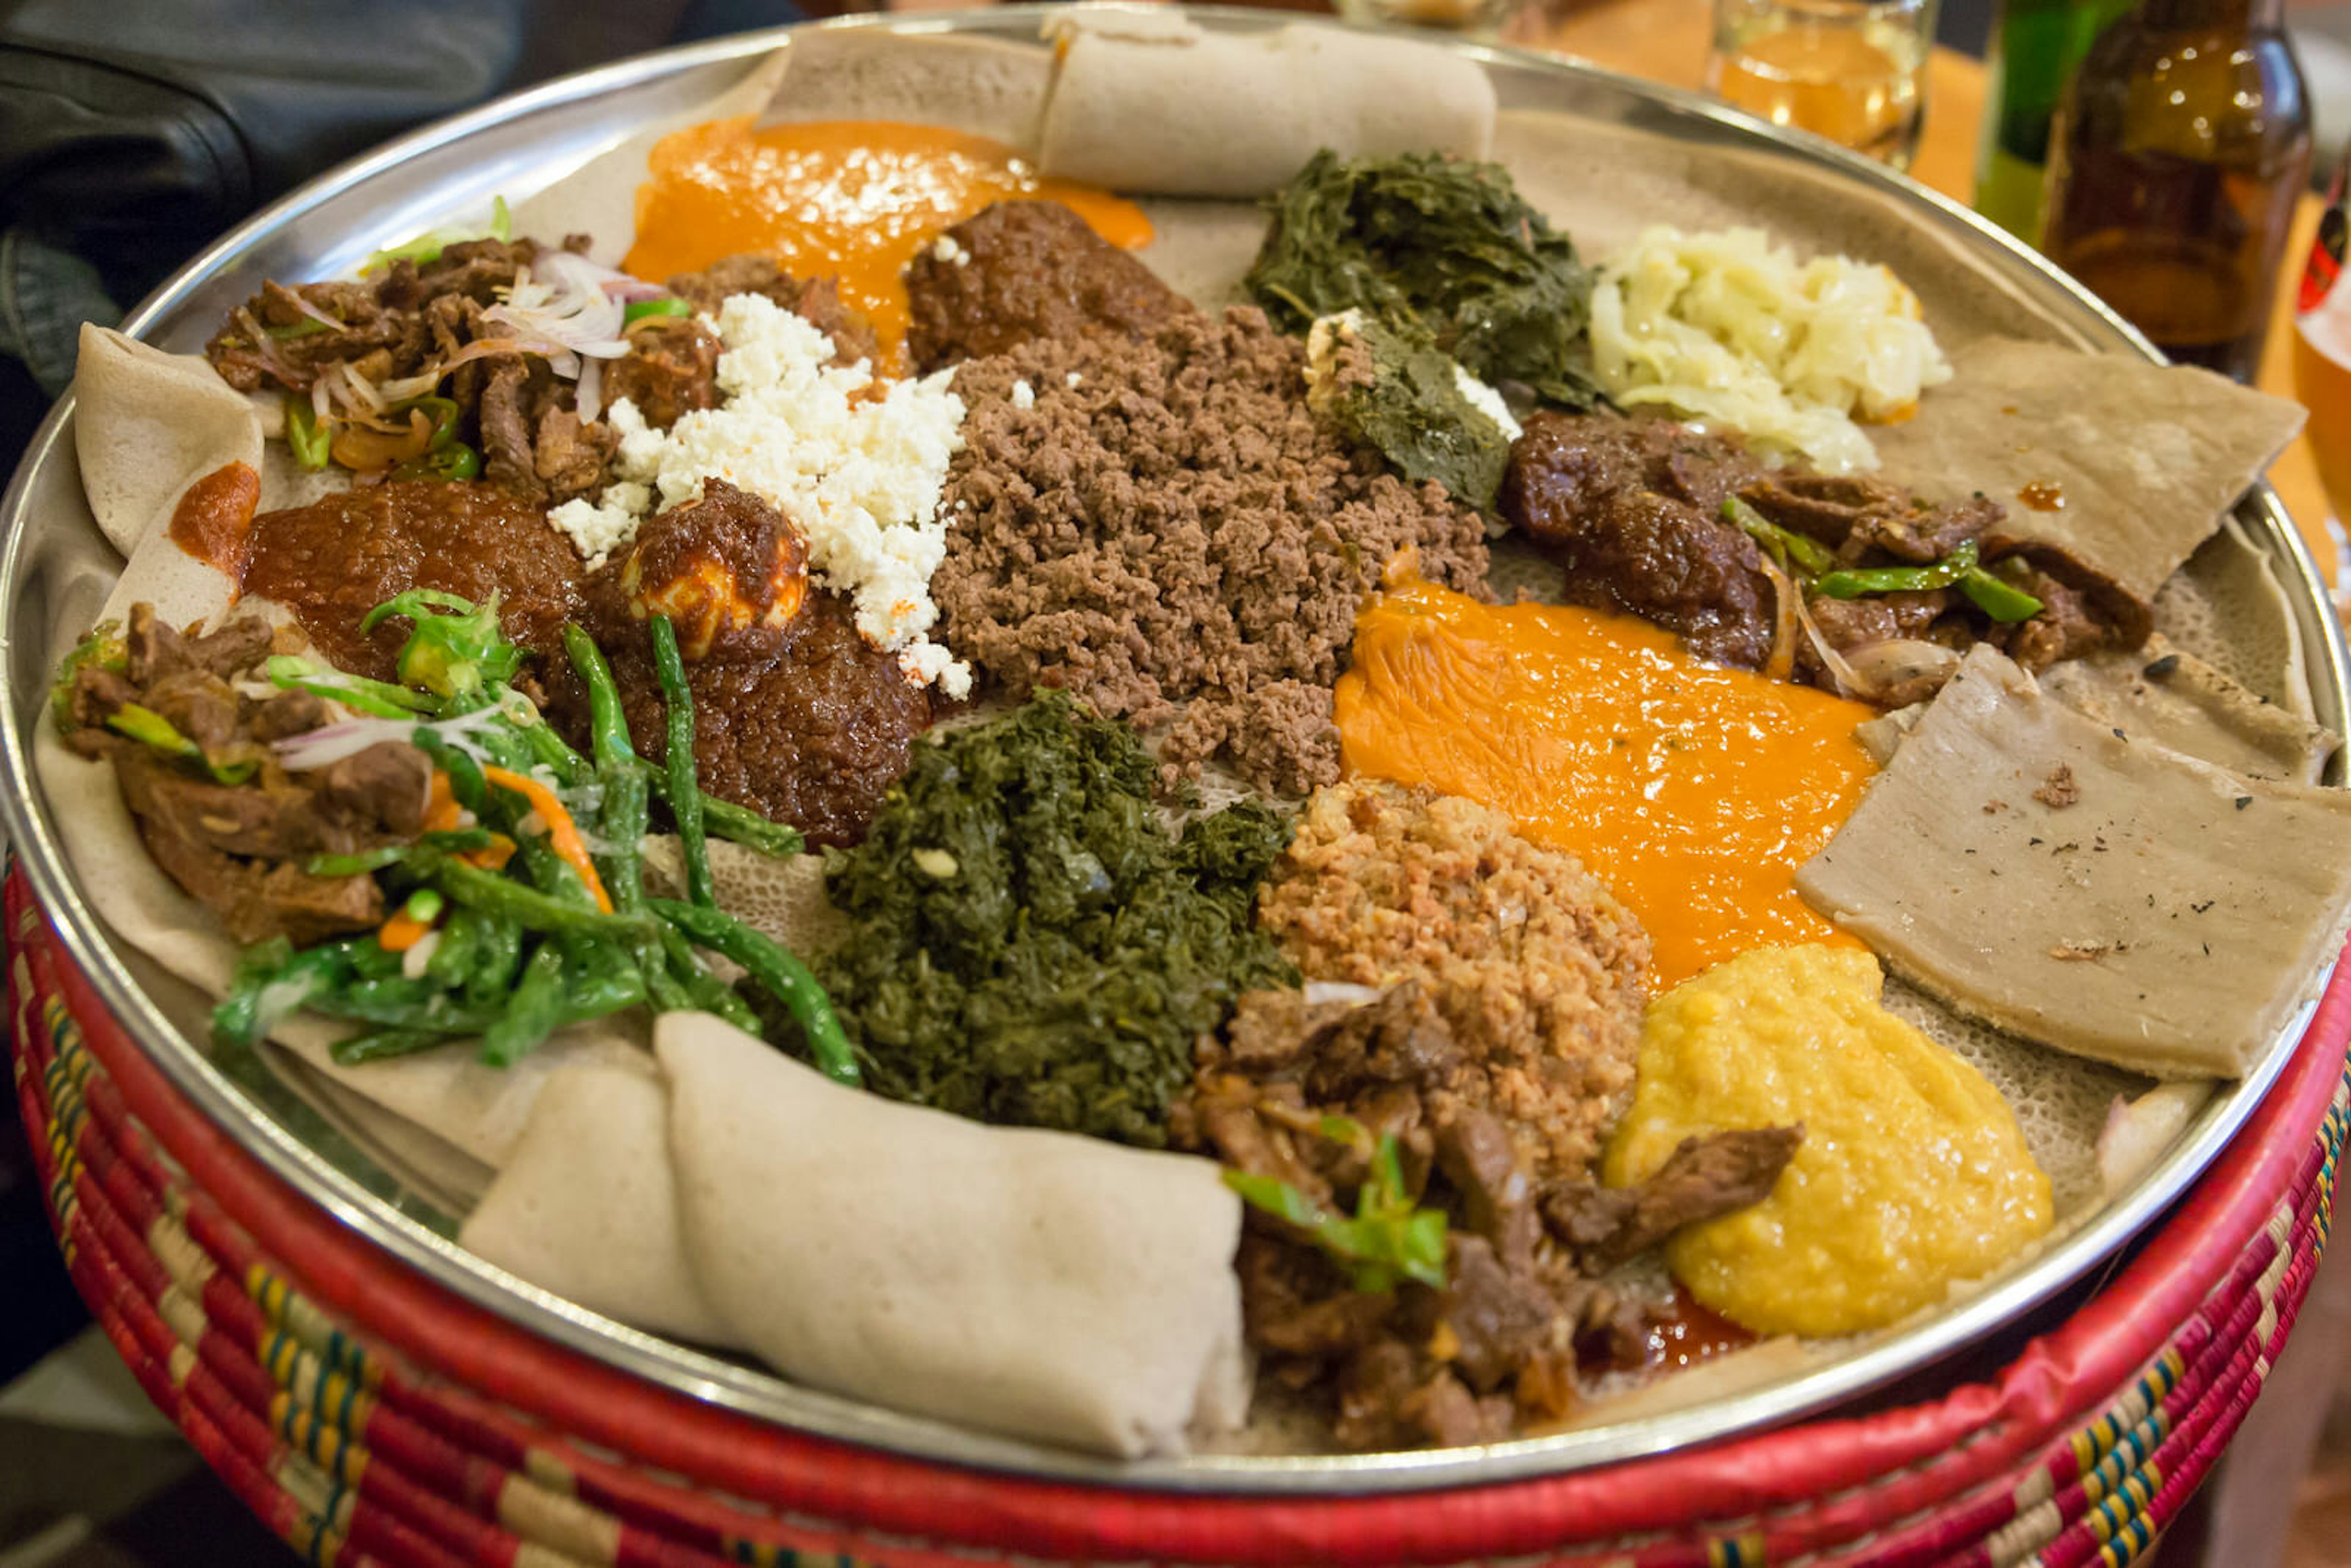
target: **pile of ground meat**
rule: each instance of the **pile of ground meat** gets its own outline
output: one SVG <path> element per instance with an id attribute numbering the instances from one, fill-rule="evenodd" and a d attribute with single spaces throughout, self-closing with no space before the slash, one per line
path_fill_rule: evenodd
<path id="1" fill-rule="evenodd" d="M 1506 1118 L 1529 1171 L 1541 1179 L 1583 1176 L 1630 1094 L 1639 1044 L 1651 942 L 1630 912 L 1571 854 L 1537 846 L 1519 836 L 1504 814 L 1469 800 L 1365 779 L 1316 792 L 1300 819 L 1294 839 L 1260 898 L 1259 923 L 1308 979 L 1383 987 L 1411 979 L 1425 988 L 1464 1059 L 1445 1093 Z"/>
<path id="2" fill-rule="evenodd" d="M 1103 714 L 1155 729 L 1171 777 L 1220 758 L 1254 786 L 1297 796 L 1339 777 L 1339 748 L 1330 688 L 1343 669 L 1359 605 L 1391 557 L 1416 549 L 1425 578 L 1482 595 L 1489 559 L 1480 518 L 1434 486 L 1411 487 L 1306 409 L 1302 345 L 1275 331 L 1258 309 L 1240 307 L 1219 317 L 1186 311 L 1138 339 L 1106 331 L 1031 339 L 1003 353 L 963 362 L 954 382 L 968 409 L 946 491 L 949 547 L 931 585 L 948 643 L 1015 696 L 1041 685 L 1066 687 Z"/>

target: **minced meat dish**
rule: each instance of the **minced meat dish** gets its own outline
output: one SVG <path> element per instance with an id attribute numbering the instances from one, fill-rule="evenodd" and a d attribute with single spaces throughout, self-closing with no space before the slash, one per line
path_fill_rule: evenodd
<path id="1" fill-rule="evenodd" d="M 1529 843 L 1500 812 L 1460 798 L 1363 779 L 1316 792 L 1259 902 L 1259 922 L 1309 980 L 1384 987 L 1410 978 L 1423 985 L 1459 1053 L 1441 1096 L 1502 1115 L 1529 1169 L 1543 1180 L 1584 1176 L 1633 1087 L 1651 944 L 1635 918 L 1573 855 Z"/>
<path id="2" fill-rule="evenodd" d="M 1223 757 L 1251 783 L 1294 796 L 1338 778 L 1339 757 L 1330 688 L 1343 669 L 1357 609 L 1390 559 L 1411 548 L 1428 580 L 1482 595 L 1489 559 L 1481 519 L 1432 485 L 1416 489 L 1384 471 L 1377 454 L 1350 444 L 1306 408 L 1302 344 L 1276 332 L 1253 307 L 1216 315 L 1185 312 L 1141 340 L 1100 333 L 1036 339 L 1003 354 L 964 361 L 953 383 L 968 408 L 945 492 L 948 548 L 932 583 L 948 643 L 1015 696 L 1041 685 L 1066 687 L 1104 715 L 1165 730 L 1159 753 L 1171 776 Z"/>

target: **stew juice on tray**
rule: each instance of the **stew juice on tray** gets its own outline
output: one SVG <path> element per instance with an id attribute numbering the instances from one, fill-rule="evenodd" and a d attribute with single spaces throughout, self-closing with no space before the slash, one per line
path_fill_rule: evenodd
<path id="1" fill-rule="evenodd" d="M 60 668 L 38 758 L 79 877 L 117 931 L 216 997 L 213 1048 L 302 1061 L 486 1172 L 460 1239 L 485 1260 L 605 1314 L 883 1405 L 1112 1455 L 1475 1445 L 1610 1418 L 1611 1401 L 1659 1377 L 1728 1389 L 1948 1305 L 2129 1184 L 2178 1096 L 2248 1070 L 2313 988 L 2351 913 L 2351 800 L 2315 782 L 2338 740 L 2259 692 L 2158 601 L 2302 414 L 2217 378 L 1972 331 L 1948 341 L 1928 289 L 1868 253 L 1638 213 L 1604 246 L 1553 221 L 1479 66 L 1417 43 L 1301 26 L 1245 36 L 1079 12 L 1051 49 L 922 38 L 802 45 L 699 120 L 623 148 L 534 200 L 390 246 L 348 278 L 270 280 L 184 359 L 93 329 L 85 340 L 78 438 L 92 510 L 129 559 L 113 599 Z M 1279 116 L 1254 89 L 1305 61 L 1314 88 Z M 2050 1110 L 2048 1096 L 2113 1103 L 2103 1136 Z M 589 210 L 622 233 L 535 226 Z"/>

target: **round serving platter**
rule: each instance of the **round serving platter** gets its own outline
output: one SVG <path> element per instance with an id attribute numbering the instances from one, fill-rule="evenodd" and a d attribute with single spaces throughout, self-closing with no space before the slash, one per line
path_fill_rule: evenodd
<path id="1" fill-rule="evenodd" d="M 0 715 L 0 818 L 62 947 L 176 1089 L 264 1166 L 397 1262 L 519 1328 L 674 1391 L 827 1438 L 1032 1476 L 1224 1493 L 1372 1492 L 1498 1481 L 1609 1464 L 1789 1421 L 1908 1377 L 2014 1323 L 2108 1259 L 2179 1198 L 2260 1103 L 2300 1039 L 2310 1011 L 2298 1014 L 2247 1077 L 2215 1095 L 2166 1155 L 2088 1221 L 1955 1305 L 1820 1361 L 1801 1374 L 1698 1406 L 1479 1448 L 1344 1457 L 1204 1456 L 1121 1463 L 979 1434 L 795 1386 L 763 1370 L 635 1332 L 516 1281 L 454 1245 L 455 1221 L 429 1190 L 401 1180 L 399 1153 L 367 1141 L 265 1072 L 216 1064 L 204 1045 L 204 998 L 115 945 L 76 885 L 55 826 L 76 804 L 46 797 L 32 768 L 30 737 L 57 656 L 89 623 L 120 566 L 84 505 L 72 441 L 71 396 L 43 424 L 0 505 L 0 646 L 11 699 Z M 344 276 L 388 236 L 418 232 L 498 195 L 526 196 L 650 123 L 707 101 L 791 29 L 670 50 L 557 81 L 419 131 L 332 172 L 263 212 L 185 267 L 122 323 L 125 331 L 171 350 L 196 350 L 226 309 L 273 278 Z M 2147 341 L 2040 256 L 1965 210 L 1870 161 L 1697 97 L 1525 51 L 1453 44 L 1489 69 L 1504 109 L 1539 109 L 1729 153 L 1766 155 L 1875 186 L 2093 350 L 2157 357 Z M 2266 485 L 2241 502 L 2236 518 L 2283 586 L 2301 641 L 2314 719 L 2340 733 L 2351 723 L 2351 660 L 2314 559 Z M 872 17 L 816 25 L 1032 39 L 1051 8 L 1018 6 L 919 19 Z M 1295 19 L 1280 14 L 1209 9 L 1191 13 L 1209 26 L 1254 30 Z"/>

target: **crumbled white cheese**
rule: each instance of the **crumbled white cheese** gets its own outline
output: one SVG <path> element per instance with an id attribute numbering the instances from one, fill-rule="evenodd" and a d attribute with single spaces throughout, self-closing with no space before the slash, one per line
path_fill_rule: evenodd
<path id="1" fill-rule="evenodd" d="M 942 234 L 935 241 L 932 247 L 932 253 L 935 258 L 941 263 L 961 265 L 968 262 L 968 255 L 951 235 Z"/>
<path id="2" fill-rule="evenodd" d="M 578 498 L 549 510 L 549 522 L 568 536 L 590 569 L 602 565 L 611 551 L 629 543 L 651 502 L 651 492 L 645 485 L 619 480 L 608 486 L 600 505 Z M 606 413 L 616 424 L 622 409 L 632 417 L 637 413 L 632 402 L 625 399 Z"/>
<path id="3" fill-rule="evenodd" d="M 777 505 L 801 531 L 815 579 L 852 599 L 858 630 L 875 646 L 898 653 L 909 675 L 960 698 L 970 689 L 970 668 L 925 636 L 938 618 L 927 584 L 944 555 L 946 526 L 937 514 L 948 463 L 962 447 L 963 402 L 949 388 L 952 371 L 892 383 L 876 398 L 870 364 L 832 367 L 833 344 L 820 329 L 761 295 L 726 298 L 715 321 L 724 346 L 716 371 L 722 405 L 686 413 L 666 433 L 649 428 L 630 401 L 616 402 L 606 416 L 621 438 L 612 464 L 620 481 L 608 486 L 601 507 L 571 502 L 549 514 L 591 560 L 626 545 L 644 515 L 696 499 L 706 478 L 725 479 Z"/>
<path id="4" fill-rule="evenodd" d="M 1511 414 L 1506 402 L 1499 393 L 1457 361 L 1452 367 L 1458 390 L 1468 402 L 1496 422 L 1510 441 L 1516 442 L 1521 434 L 1521 427 Z"/>
<path id="5" fill-rule="evenodd" d="M 1034 390 L 1027 380 L 1017 380 L 1011 388 L 1010 402 L 1014 408 L 1024 410 L 1033 408 L 1035 402 Z"/>
<path id="6" fill-rule="evenodd" d="M 1081 372 L 1073 371 L 1067 373 L 1066 380 L 1066 385 L 1072 390 L 1076 390 L 1081 386 L 1083 379 Z"/>

